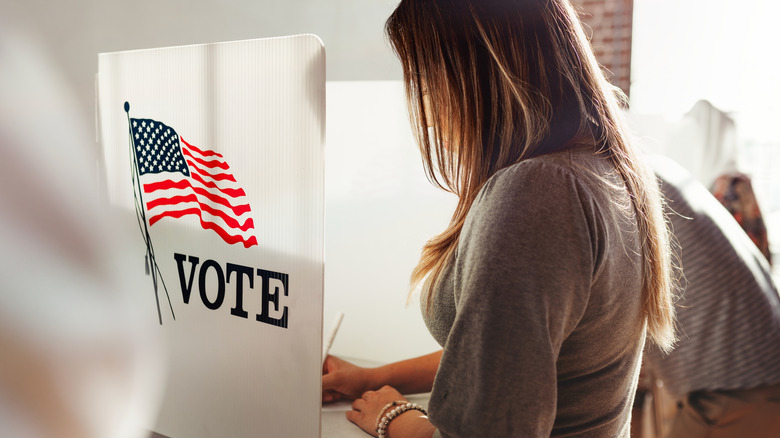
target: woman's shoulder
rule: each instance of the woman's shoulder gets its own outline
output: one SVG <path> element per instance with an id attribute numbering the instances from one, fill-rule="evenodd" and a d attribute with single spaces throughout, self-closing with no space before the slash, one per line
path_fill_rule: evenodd
<path id="1" fill-rule="evenodd" d="M 570 218 L 585 213 L 591 222 L 601 216 L 599 210 L 610 209 L 615 194 L 608 193 L 608 186 L 619 187 L 610 183 L 604 184 L 608 179 L 608 159 L 601 155 L 585 150 L 567 150 L 527 159 L 498 171 L 484 184 L 472 205 L 470 213 L 473 217 L 469 224 L 485 223 L 489 224 L 502 223 L 551 223 L 559 218 L 566 217 Z"/>
<path id="2" fill-rule="evenodd" d="M 563 190 L 573 190 L 585 192 L 600 191 L 599 187 L 606 182 L 610 185 L 614 184 L 615 169 L 605 154 L 597 152 L 590 148 L 576 148 L 542 155 L 526 159 L 498 171 L 488 180 L 483 188 L 483 195 L 501 195 L 509 192 L 515 195 L 532 196 L 538 196 L 542 199 L 547 199 L 556 192 Z"/>

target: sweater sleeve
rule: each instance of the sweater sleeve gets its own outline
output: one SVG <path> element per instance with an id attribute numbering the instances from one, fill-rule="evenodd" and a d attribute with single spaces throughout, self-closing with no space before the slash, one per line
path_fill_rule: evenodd
<path id="1" fill-rule="evenodd" d="M 569 170 L 550 163 L 525 162 L 502 171 L 489 180 L 472 207 L 462 232 L 450 279 L 455 299 L 455 319 L 448 336 L 430 400 L 430 419 L 438 428 L 437 437 L 509 436 L 540 437 L 550 435 L 556 415 L 556 361 L 562 344 L 580 320 L 588 301 L 591 282 L 596 268 L 595 210 L 592 198 Z"/>

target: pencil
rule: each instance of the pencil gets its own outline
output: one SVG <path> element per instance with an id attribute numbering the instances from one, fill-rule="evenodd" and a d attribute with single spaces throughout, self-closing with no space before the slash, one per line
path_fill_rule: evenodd
<path id="1" fill-rule="evenodd" d="M 338 331 L 342 320 L 344 316 L 343 312 L 338 312 L 335 318 L 332 326 L 327 338 L 325 340 L 323 346 L 323 352 L 322 359 L 323 363 L 328 355 L 333 342 Z"/>

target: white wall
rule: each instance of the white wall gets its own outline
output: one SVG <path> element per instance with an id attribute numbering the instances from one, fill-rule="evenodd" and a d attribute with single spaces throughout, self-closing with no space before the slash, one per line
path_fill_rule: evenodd
<path id="1" fill-rule="evenodd" d="M 429 353 L 440 348 L 423 323 L 418 299 L 406 306 L 410 275 L 419 258 L 423 243 L 445 229 L 454 210 L 456 200 L 454 196 L 432 186 L 425 177 L 419 153 L 410 129 L 401 81 L 369 82 L 333 82 L 327 84 L 327 108 L 326 189 L 324 331 L 328 332 L 335 315 L 341 310 L 345 315 L 331 351 L 334 355 L 376 362 L 390 362 Z"/>
<path id="2" fill-rule="evenodd" d="M 777 101 L 780 96 L 780 59 L 775 55 L 780 36 L 776 30 L 780 4 L 774 0 L 742 0 L 738 2 L 727 0 L 635 0 L 634 7 L 631 102 L 632 108 L 639 112 L 675 116 L 688 110 L 700 99 L 707 99 L 722 110 L 738 113 L 750 113 L 778 110 Z"/>

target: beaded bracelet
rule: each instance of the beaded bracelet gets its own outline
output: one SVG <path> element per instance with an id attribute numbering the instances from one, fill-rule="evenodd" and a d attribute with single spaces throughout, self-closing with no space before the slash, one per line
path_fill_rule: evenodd
<path id="1" fill-rule="evenodd" d="M 423 407 L 416 403 L 407 402 L 398 406 L 386 413 L 378 424 L 377 429 L 378 438 L 385 438 L 387 429 L 392 420 L 401 414 L 410 410 L 417 410 L 423 413 L 423 415 L 427 415 L 427 411 Z"/>
<path id="2" fill-rule="evenodd" d="M 380 420 L 388 408 L 400 405 L 407 403 L 407 401 L 405 400 L 398 400 L 387 404 L 380 410 L 375 422 L 375 429 L 377 429 L 378 431 Z"/>

